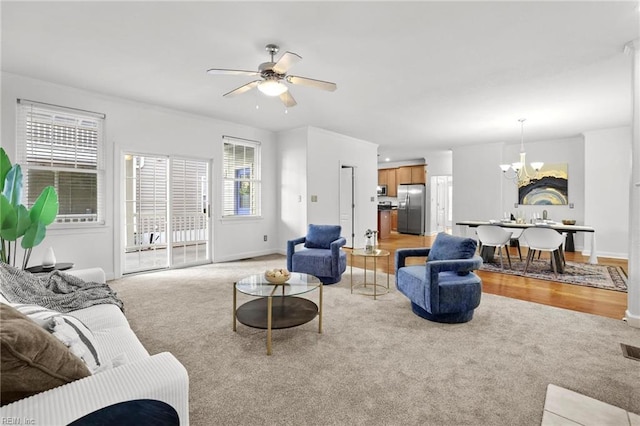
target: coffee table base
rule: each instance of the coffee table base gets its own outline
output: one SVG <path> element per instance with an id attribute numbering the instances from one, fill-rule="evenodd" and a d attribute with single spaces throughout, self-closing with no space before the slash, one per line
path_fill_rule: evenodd
<path id="1" fill-rule="evenodd" d="M 281 329 L 295 327 L 306 323 L 314 319 L 318 314 L 318 307 L 313 301 L 297 297 L 274 297 L 272 301 L 272 329 Z M 268 298 L 262 298 L 247 302 L 239 307 L 236 312 L 236 316 L 239 322 L 250 327 L 264 329 L 268 329 Z"/>

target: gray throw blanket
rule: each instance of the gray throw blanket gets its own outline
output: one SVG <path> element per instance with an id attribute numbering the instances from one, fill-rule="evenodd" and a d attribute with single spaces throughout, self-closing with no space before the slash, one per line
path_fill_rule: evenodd
<path id="1" fill-rule="evenodd" d="M 115 292 L 106 284 L 98 283 L 89 283 L 77 277 L 57 271 L 53 271 L 45 275 L 35 275 L 0 262 L 0 293 L 9 301 L 13 303 L 31 303 L 61 312 L 67 312 L 100 304 L 115 304 L 123 311 L 123 302 L 117 297 Z"/>

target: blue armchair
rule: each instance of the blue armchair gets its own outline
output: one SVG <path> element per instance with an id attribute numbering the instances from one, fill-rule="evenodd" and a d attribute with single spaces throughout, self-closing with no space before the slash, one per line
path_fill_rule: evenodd
<path id="1" fill-rule="evenodd" d="M 317 225 L 309 224 L 307 235 L 287 242 L 287 270 L 294 272 L 300 272 L 310 274 L 319 278 L 323 284 L 333 284 L 340 281 L 341 275 L 345 272 L 347 263 L 346 253 L 340 248 L 346 244 L 346 239 L 340 236 L 341 226 L 335 225 Z M 304 243 L 304 248 L 296 251 L 296 246 Z"/>
<path id="2" fill-rule="evenodd" d="M 451 236 L 444 233 L 439 233 L 431 248 L 397 249 L 395 256 L 396 288 L 410 299 L 413 312 L 417 315 L 428 320 L 443 323 L 463 323 L 471 320 L 475 309 L 480 303 L 482 288 L 480 277 L 471 271 L 481 268 L 482 258 L 475 254 L 477 243 L 474 239 Z M 424 264 L 406 266 L 406 258 L 415 257 L 429 257 Z"/>

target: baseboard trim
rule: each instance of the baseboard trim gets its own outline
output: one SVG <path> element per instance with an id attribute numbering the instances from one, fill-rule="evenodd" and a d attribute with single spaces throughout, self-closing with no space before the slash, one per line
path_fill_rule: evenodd
<path id="1" fill-rule="evenodd" d="M 626 310 L 625 315 L 624 321 L 630 326 L 636 328 L 640 328 L 640 315 L 634 315 L 628 310 Z"/>
<path id="2" fill-rule="evenodd" d="M 238 253 L 231 256 L 216 258 L 213 261 L 213 263 L 226 262 L 230 261 L 234 261 L 268 255 L 275 254 L 283 254 L 279 250 L 275 249 L 265 249 L 267 250 L 254 251 L 250 252 Z"/>

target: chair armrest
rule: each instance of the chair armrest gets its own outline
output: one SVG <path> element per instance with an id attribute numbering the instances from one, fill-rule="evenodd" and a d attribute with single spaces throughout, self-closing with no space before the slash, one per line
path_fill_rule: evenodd
<path id="1" fill-rule="evenodd" d="M 0 408 L 0 417 L 7 418 L 29 419 L 34 425 L 55 424 L 68 424 L 86 415 L 108 406 L 122 402 L 140 399 L 150 399 L 162 401 L 173 407 L 179 415 L 181 425 L 189 425 L 188 374 L 183 365 L 170 353 L 164 352 L 139 361 L 96 374 L 6 405 Z"/>
<path id="2" fill-rule="evenodd" d="M 426 262 L 426 273 L 430 274 L 449 271 L 454 272 L 468 272 L 479 269 L 482 265 L 483 261 L 481 256 L 475 255 L 469 259 L 439 260 Z"/>
<path id="3" fill-rule="evenodd" d="M 335 240 L 330 244 L 330 248 L 332 252 L 332 255 L 337 256 L 339 252 L 340 248 L 346 244 L 346 239 L 343 237 L 341 237 L 336 240 Z"/>
<path id="4" fill-rule="evenodd" d="M 411 257 L 427 257 L 430 251 L 430 248 L 409 248 L 405 249 L 399 249 L 395 251 L 396 276 L 399 268 L 404 267 L 405 265 L 406 258 Z"/>
<path id="5" fill-rule="evenodd" d="M 306 237 L 304 236 L 292 240 L 288 240 L 287 243 L 287 270 L 292 271 L 292 257 L 295 252 L 295 246 L 306 242 Z"/>
<path id="6" fill-rule="evenodd" d="M 101 268 L 97 267 L 95 268 L 79 269 L 75 270 L 73 269 L 65 271 L 61 271 L 61 274 L 66 274 L 74 276 L 83 280 L 87 282 L 93 282 L 102 284 L 106 283 L 106 276 L 104 270 Z"/>

